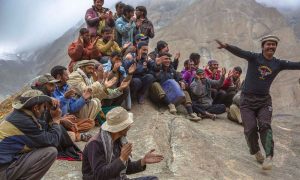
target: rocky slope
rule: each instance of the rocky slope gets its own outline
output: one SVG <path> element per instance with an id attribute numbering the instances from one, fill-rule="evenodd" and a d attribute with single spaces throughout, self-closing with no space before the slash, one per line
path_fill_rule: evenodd
<path id="1" fill-rule="evenodd" d="M 154 40 L 151 44 L 153 47 L 157 41 L 161 39 L 169 42 L 170 48 L 173 52 L 180 50 L 182 53 L 182 57 L 181 65 L 192 51 L 199 52 L 202 56 L 202 63 L 203 67 L 209 59 L 217 59 L 223 67 L 232 67 L 237 65 L 241 66 L 246 73 L 246 62 L 232 55 L 224 50 L 218 50 L 214 39 L 219 39 L 223 41 L 240 47 L 247 50 L 259 52 L 260 48 L 259 39 L 265 35 L 270 34 L 275 34 L 281 38 L 276 54 L 277 57 L 286 59 L 297 60 L 300 56 L 300 45 L 294 32 L 287 22 L 284 16 L 279 13 L 275 8 L 268 8 L 257 3 L 253 0 L 226 0 L 222 1 L 216 0 L 203 0 L 196 1 L 179 14 L 170 22 L 168 26 L 159 29 Z M 299 90 L 298 81 L 299 72 L 284 72 L 279 75 L 272 87 L 272 95 L 277 97 L 274 101 L 275 106 L 284 107 L 298 105 Z"/>
<path id="2" fill-rule="evenodd" d="M 133 159 L 139 159 L 150 149 L 154 148 L 166 157 L 161 163 L 153 165 L 148 165 L 147 170 L 130 177 L 136 177 L 150 175 L 155 175 L 164 180 L 187 180 L 210 179 L 299 179 L 300 173 L 298 169 L 300 165 L 300 142 L 299 138 L 300 132 L 299 112 L 285 112 L 288 114 L 274 114 L 273 127 L 275 143 L 275 151 L 274 166 L 272 171 L 265 171 L 261 170 L 261 166 L 254 160 L 254 157 L 249 155 L 247 145 L 243 133 L 243 127 L 226 119 L 224 114 L 215 121 L 206 119 L 197 123 L 189 121 L 182 116 L 175 116 L 168 113 L 166 109 L 160 109 L 154 108 L 153 104 L 148 102 L 144 105 L 139 107 L 135 106 L 132 111 L 134 114 L 134 123 L 128 134 L 129 141 L 133 142 Z M 81 162 L 76 162 L 56 161 L 47 174 L 44 179 L 46 180 L 51 179 L 81 179 Z M 94 134 L 98 132 L 98 127 L 93 130 Z M 80 148 L 84 147 L 84 143 L 79 143 Z M 290 115 L 289 113 L 293 114 L 297 113 L 299 115 Z"/>

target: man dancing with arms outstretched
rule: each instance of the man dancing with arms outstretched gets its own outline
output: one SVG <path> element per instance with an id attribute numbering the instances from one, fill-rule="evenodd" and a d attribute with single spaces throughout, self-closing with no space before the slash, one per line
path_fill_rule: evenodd
<path id="1" fill-rule="evenodd" d="M 280 71 L 285 70 L 300 70 L 300 62 L 292 62 L 275 58 L 274 56 L 279 40 L 276 36 L 269 35 L 262 38 L 261 41 L 262 53 L 255 53 L 243 50 L 239 48 L 222 42 L 218 40 L 215 41 L 219 44 L 219 49 L 225 49 L 235 55 L 248 61 L 248 68 L 243 89 L 241 94 L 240 105 L 241 115 L 244 127 L 244 131 L 247 142 L 250 149 L 250 153 L 255 156 L 258 162 L 263 164 L 262 167 L 265 170 L 272 170 L 272 162 L 274 146 L 271 124 L 272 112 L 272 102 L 270 94 L 270 87 L 273 81 Z M 258 142 L 258 132 L 260 135 L 260 139 L 266 154 L 266 161 L 260 150 Z"/>

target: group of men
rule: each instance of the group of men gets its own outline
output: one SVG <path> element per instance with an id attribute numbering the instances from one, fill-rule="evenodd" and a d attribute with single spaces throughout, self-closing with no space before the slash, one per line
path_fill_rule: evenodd
<path id="1" fill-rule="evenodd" d="M 286 69 L 300 69 L 300 64 L 279 60 L 273 57 L 279 40 L 276 36 L 267 36 L 261 40 L 263 52 L 259 54 L 244 51 L 234 46 L 223 43 L 217 40 L 220 49 L 224 48 L 234 54 L 248 61 L 248 68 L 245 83 L 241 82 L 240 77 L 242 73 L 241 67 L 237 66 L 227 73 L 225 68 L 219 69 L 217 60 L 210 60 L 205 68 L 200 68 L 200 55 L 192 52 L 189 59 L 184 62 L 184 67 L 181 73 L 177 71 L 180 53 L 176 54 L 172 61 L 168 45 L 165 41 L 158 41 L 155 50 L 149 53 L 148 40 L 154 37 L 154 29 L 152 23 L 147 18 L 147 9 L 143 6 L 133 7 L 120 2 L 116 4 L 116 12 L 114 16 L 109 9 L 103 7 L 104 0 L 94 0 L 94 4 L 87 12 L 85 17 L 88 28 L 81 28 L 78 39 L 69 46 L 68 51 L 71 61 L 68 67 L 56 66 L 51 69 L 50 73 L 42 75 L 34 79 L 31 85 L 31 89 L 18 96 L 13 103 L 13 110 L 0 125 L 0 174 L 2 179 L 41 179 L 50 167 L 57 157 L 70 158 L 83 161 L 82 167 L 83 179 L 127 179 L 126 174 L 131 174 L 145 170 L 147 164 L 157 163 L 163 160 L 163 156 L 150 151 L 141 159 L 137 161 L 131 161 L 132 143 L 127 141 L 126 136 L 133 122 L 133 115 L 127 111 L 131 109 L 132 101 L 136 100 L 139 105 L 143 104 L 147 94 L 153 100 L 169 107 L 170 113 L 177 114 L 176 106 L 182 104 L 187 109 L 187 118 L 193 121 L 198 121 L 202 118 L 209 118 L 215 120 L 217 114 L 228 113 L 228 118 L 244 125 L 245 135 L 250 149 L 250 153 L 255 155 L 258 162 L 263 163 L 263 169 L 271 169 L 274 145 L 271 126 L 272 106 L 269 91 L 271 83 L 280 71 Z M 89 140 L 83 152 L 72 142 Z M 258 143 L 258 131 L 266 154 L 266 161 L 260 151 Z M 93 137 L 87 132 L 97 125 L 101 126 L 99 133 Z M 137 179 L 156 179 L 158 177 L 150 176 Z M 174 92 L 165 89 L 168 86 L 172 87 Z M 103 112 L 105 108 L 109 108 L 108 112 Z M 177 98 L 170 97 L 175 94 Z"/>

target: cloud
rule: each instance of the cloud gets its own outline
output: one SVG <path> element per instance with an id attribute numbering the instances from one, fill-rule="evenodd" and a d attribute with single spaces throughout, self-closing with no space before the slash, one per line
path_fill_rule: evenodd
<path id="1" fill-rule="evenodd" d="M 262 4 L 266 5 L 270 7 L 274 7 L 280 10 L 288 9 L 295 10 L 299 8 L 300 8 L 300 0 L 255 0 L 258 2 Z"/>
<path id="2" fill-rule="evenodd" d="M 0 0 L 0 40 L 0 50 L 4 51 L 9 50 L 11 51 L 29 49 L 37 47 L 53 41 L 84 18 L 85 13 L 88 8 L 92 6 L 94 0 L 20 0 Z M 110 7 L 115 4 L 118 0 L 105 0 L 105 7 Z"/>

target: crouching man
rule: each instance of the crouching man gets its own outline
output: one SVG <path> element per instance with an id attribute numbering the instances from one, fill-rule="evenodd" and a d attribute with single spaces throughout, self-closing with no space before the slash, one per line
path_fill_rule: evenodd
<path id="1" fill-rule="evenodd" d="M 55 110 L 50 110 L 52 121 L 51 127 L 46 132 L 42 127 L 39 121 L 44 113 L 46 108 L 45 107 L 49 108 L 52 103 L 52 99 L 48 96 L 44 95 L 41 91 L 35 90 L 30 90 L 25 92 L 20 96 L 16 98 L 13 104 L 13 112 L 7 116 L 5 120 L 0 125 L 0 180 L 13 179 L 40 179 L 43 177 L 54 162 L 57 156 L 57 152 L 56 148 L 59 144 L 61 136 L 61 130 L 59 125 L 60 121 L 61 113 L 60 107 Z"/>
<path id="2" fill-rule="evenodd" d="M 161 155 L 154 154 L 152 150 L 145 155 L 144 158 L 134 162 L 130 160 L 130 156 L 132 152 L 132 143 L 128 143 L 126 137 L 128 131 L 133 121 L 132 113 L 128 113 L 124 108 L 120 107 L 116 107 L 107 113 L 106 118 L 107 121 L 103 124 L 100 131 L 96 136 L 92 138 L 86 146 L 83 153 L 83 162 L 82 166 L 83 180 L 95 180 L 93 179 L 102 180 L 111 180 L 128 179 L 125 174 L 131 174 L 140 172 L 146 170 L 146 164 L 158 163 L 163 160 L 163 156 Z M 144 177 L 136 178 L 138 180 L 157 180 L 158 178 L 153 176 Z"/>

